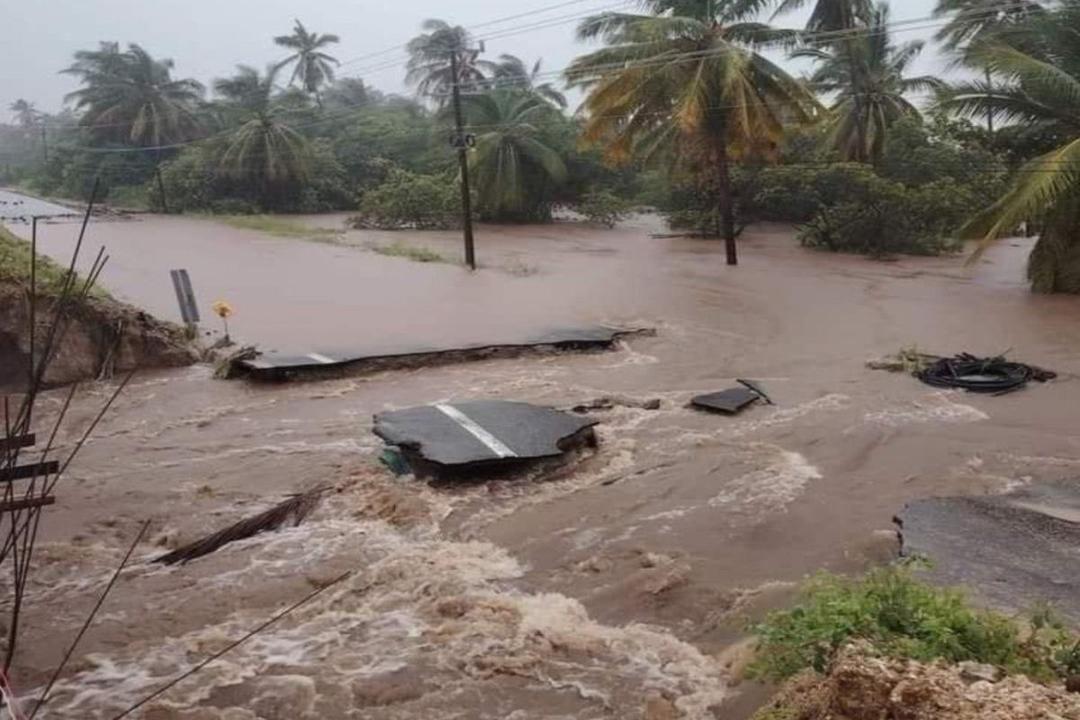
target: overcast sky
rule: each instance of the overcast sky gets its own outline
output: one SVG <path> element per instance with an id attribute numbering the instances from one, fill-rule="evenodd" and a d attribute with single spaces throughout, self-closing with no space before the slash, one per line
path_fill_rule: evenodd
<path id="1" fill-rule="evenodd" d="M 476 36 L 519 30 L 515 35 L 485 41 L 489 58 L 508 51 L 530 62 L 542 56 L 546 70 L 562 69 L 586 47 L 575 41 L 573 30 L 580 16 L 591 10 L 613 8 L 619 0 L 372 0 L 61 0 L 0 0 L 5 36 L 0 48 L 0 115 L 18 97 L 33 101 L 42 111 L 59 111 L 64 94 L 76 88 L 73 79 L 57 72 L 69 64 L 74 50 L 95 47 L 100 40 L 141 43 L 153 56 L 175 60 L 177 76 L 193 77 L 205 83 L 230 73 L 240 63 L 261 67 L 284 56 L 272 42 L 273 36 L 288 33 L 296 16 L 312 31 L 337 33 L 343 40 L 331 52 L 343 62 L 340 76 L 360 76 L 371 85 L 388 92 L 404 92 L 401 45 L 417 33 L 424 18 L 437 17 L 475 29 Z M 893 0 L 893 22 L 929 17 L 937 0 Z M 931 46 L 915 68 L 918 73 L 943 74 L 945 64 Z M 930 38 L 937 29 L 922 22 L 897 35 L 898 40 Z M 557 5 L 562 7 L 498 23 L 492 21 Z M 778 19 L 778 25 L 797 26 L 804 17 L 792 15 Z M 526 27 L 542 23 L 560 23 L 545 27 Z M 387 50 L 392 51 L 376 57 L 364 57 Z"/>

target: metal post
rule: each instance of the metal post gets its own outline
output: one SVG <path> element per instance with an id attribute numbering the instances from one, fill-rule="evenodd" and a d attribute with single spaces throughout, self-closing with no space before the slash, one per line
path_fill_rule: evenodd
<path id="1" fill-rule="evenodd" d="M 465 141 L 464 126 L 460 94 L 460 79 L 458 65 L 457 50 L 451 50 L 452 89 L 456 131 L 456 142 L 459 159 L 460 170 L 465 253 L 465 261 L 470 269 L 476 270 L 474 242 L 472 222 L 471 205 L 467 152 L 467 145 Z"/>

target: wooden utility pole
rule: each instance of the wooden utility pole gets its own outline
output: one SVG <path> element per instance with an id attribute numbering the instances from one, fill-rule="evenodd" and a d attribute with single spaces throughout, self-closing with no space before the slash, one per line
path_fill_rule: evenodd
<path id="1" fill-rule="evenodd" d="M 464 131 L 464 125 L 460 92 L 460 77 L 458 55 L 458 49 L 453 49 L 450 54 L 452 78 L 453 107 L 455 119 L 455 132 L 454 143 L 458 153 L 461 179 L 461 189 L 465 254 L 465 261 L 470 269 L 476 270 L 474 240 L 472 223 L 471 200 L 467 152 L 470 142 Z"/>

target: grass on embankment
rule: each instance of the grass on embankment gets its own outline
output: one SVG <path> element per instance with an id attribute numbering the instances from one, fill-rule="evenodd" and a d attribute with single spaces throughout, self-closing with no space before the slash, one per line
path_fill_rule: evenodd
<path id="1" fill-rule="evenodd" d="M 876 570 L 862 578 L 854 579 L 821 573 L 806 585 L 796 608 L 774 613 L 753 629 L 759 640 L 757 654 L 746 673 L 753 678 L 782 681 L 808 668 L 824 673 L 837 652 L 851 641 L 864 640 L 885 656 L 922 661 L 944 660 L 953 663 L 969 661 L 993 665 L 1010 674 L 1024 674 L 1034 680 L 1047 682 L 1080 674 L 1080 641 L 1045 609 L 1037 611 L 1023 623 L 1002 614 L 974 609 L 960 591 L 938 588 L 915 579 L 909 565 Z"/>
<path id="2" fill-rule="evenodd" d="M 2 226 L 0 226 L 0 282 L 29 283 L 31 250 L 30 243 L 19 238 Z M 67 273 L 67 268 L 61 266 L 49 258 L 39 253 L 37 260 L 36 274 L 39 293 L 45 295 L 59 293 L 63 287 Z M 107 292 L 96 286 L 92 291 L 95 296 L 107 296 Z M 77 281 L 76 287 L 81 287 Z"/>
<path id="3" fill-rule="evenodd" d="M 258 231 L 279 237 L 296 238 L 318 241 L 331 242 L 345 232 L 341 229 L 310 227 L 302 223 L 284 218 L 267 215 L 235 215 L 233 216 L 219 216 L 214 218 L 234 228 Z"/>

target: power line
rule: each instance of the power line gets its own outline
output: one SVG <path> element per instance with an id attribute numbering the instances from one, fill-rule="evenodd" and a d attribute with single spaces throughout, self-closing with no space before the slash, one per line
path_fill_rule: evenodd
<path id="1" fill-rule="evenodd" d="M 534 16 L 573 5 L 578 5 L 584 2 L 593 2 L 597 0 L 569 0 L 557 4 L 546 6 L 488 21 L 467 27 L 466 30 L 473 31 L 480 28 L 501 24 L 526 17 Z M 342 62 L 339 67 L 344 67 L 366 59 L 384 56 L 407 48 L 408 42 L 379 51 L 359 56 Z"/>

